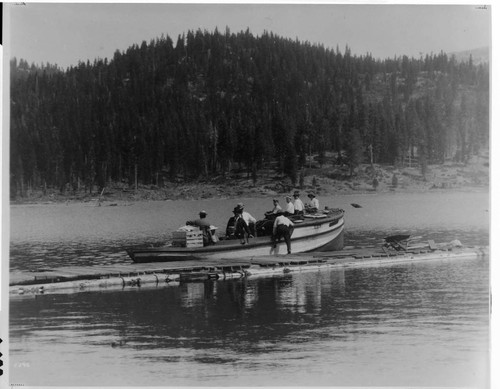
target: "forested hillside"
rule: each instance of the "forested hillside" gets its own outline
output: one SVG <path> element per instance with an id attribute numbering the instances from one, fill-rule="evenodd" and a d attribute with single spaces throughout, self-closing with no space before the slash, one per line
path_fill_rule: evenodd
<path id="1" fill-rule="evenodd" d="M 98 190 L 114 182 L 162 185 L 167 181 L 196 179 L 205 176 L 224 176 L 235 167 L 245 169 L 255 177 L 261 167 L 272 162 L 294 182 L 308 155 L 317 154 L 321 164 L 327 152 L 333 151 L 340 162 L 354 168 L 364 160 L 397 165 L 410 155 L 418 159 L 423 171 L 428 163 L 441 163 L 448 157 L 463 162 L 489 142 L 489 80 L 488 65 L 460 62 L 444 53 L 427 55 L 418 59 L 405 57 L 377 61 L 369 55 L 353 56 L 348 47 L 342 51 L 266 33 L 258 37 L 248 31 L 238 33 L 198 30 L 179 37 L 175 43 L 167 36 L 116 53 L 111 60 L 98 60 L 62 70 L 53 65 L 35 66 L 14 58 L 11 62 L 11 151 L 10 156 L 11 196 L 22 196 L 28 188 L 57 188 L 62 191 L 79 189 Z"/>

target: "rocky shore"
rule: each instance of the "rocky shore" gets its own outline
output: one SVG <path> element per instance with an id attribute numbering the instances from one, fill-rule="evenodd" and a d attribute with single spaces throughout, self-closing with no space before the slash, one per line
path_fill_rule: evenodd
<path id="1" fill-rule="evenodd" d="M 303 170 L 294 186 L 288 178 L 273 171 L 259 171 L 257 180 L 252 180 L 246 172 L 233 172 L 225 178 L 219 177 L 174 183 L 165 183 L 162 187 L 139 185 L 137 189 L 123 184 L 111 185 L 99 193 L 71 192 L 62 193 L 57 190 L 31 191 L 24 197 L 11 200 L 11 204 L 30 204 L 60 202 L 97 202 L 101 205 L 118 205 L 124 202 L 145 201 L 164 201 L 168 200 L 251 197 L 283 197 L 297 189 L 303 192 L 315 191 L 318 195 L 333 194 L 345 195 L 355 193 L 394 192 L 457 191 L 466 191 L 489 187 L 489 160 L 487 155 L 473 156 L 467 164 L 449 162 L 437 165 L 429 165 L 424 177 L 419 166 L 394 167 L 389 165 L 369 164 L 360 165 L 351 178 L 348 167 L 325 166 L 313 165 Z"/>

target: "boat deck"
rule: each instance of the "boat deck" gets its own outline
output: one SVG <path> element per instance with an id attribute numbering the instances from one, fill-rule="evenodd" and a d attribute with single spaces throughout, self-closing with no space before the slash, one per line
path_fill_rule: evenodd
<path id="1" fill-rule="evenodd" d="M 63 293 L 114 288 L 135 287 L 173 283 L 184 281 L 188 282 L 215 279 L 238 278 L 262 275 L 266 276 L 301 271 L 318 271 L 318 269 L 382 265 L 415 261 L 457 258 L 482 258 L 488 254 L 488 249 L 483 247 L 462 247 L 460 248 L 432 249 L 431 248 L 408 251 L 390 251 L 375 248 L 357 249 L 347 249 L 340 251 L 292 254 L 288 255 L 246 257 L 233 260 L 221 259 L 193 260 L 146 263 L 128 263 L 98 266 L 71 266 L 34 272 L 22 271 L 11 271 L 9 283 L 11 295 L 51 293 Z"/>

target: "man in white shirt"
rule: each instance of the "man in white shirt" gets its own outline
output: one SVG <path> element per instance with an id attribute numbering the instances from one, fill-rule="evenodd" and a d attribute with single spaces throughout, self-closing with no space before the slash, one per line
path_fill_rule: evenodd
<path id="1" fill-rule="evenodd" d="M 276 247 L 277 242 L 283 237 L 287 246 L 287 253 L 291 255 L 291 237 L 293 230 L 294 225 L 292 221 L 285 216 L 279 215 L 275 220 L 273 227 L 273 237 L 272 235 L 273 243 L 273 247 Z"/>
<path id="2" fill-rule="evenodd" d="M 304 205 L 302 201 L 299 197 L 300 197 L 300 193 L 297 191 L 295 191 L 293 196 L 294 198 L 293 205 L 294 203 L 294 213 L 297 215 L 303 215 L 304 213 Z"/>
<path id="3" fill-rule="evenodd" d="M 292 197 L 291 196 L 287 196 L 285 197 L 286 201 L 285 210 L 285 215 L 288 216 L 293 215 L 295 211 L 295 209 L 292 201 Z"/>

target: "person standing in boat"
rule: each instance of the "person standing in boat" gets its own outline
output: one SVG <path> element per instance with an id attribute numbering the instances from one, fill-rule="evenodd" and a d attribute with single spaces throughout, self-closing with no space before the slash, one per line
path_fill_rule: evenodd
<path id="1" fill-rule="evenodd" d="M 294 214 L 295 210 L 294 205 L 292 201 L 292 197 L 290 196 L 286 196 L 285 199 L 286 203 L 285 208 L 285 213 L 284 211 L 285 216 L 290 216 Z"/>
<path id="2" fill-rule="evenodd" d="M 319 201 L 316 197 L 314 193 L 313 194 L 312 192 L 308 194 L 309 199 L 310 199 L 309 203 L 305 205 L 306 211 L 310 213 L 316 213 L 319 209 Z"/>
<path id="3" fill-rule="evenodd" d="M 294 206 L 294 214 L 297 215 L 303 215 L 304 213 L 304 205 L 301 199 L 300 198 L 300 193 L 297 191 L 295 191 L 293 196 L 294 198 L 293 204 Z"/>
<path id="4" fill-rule="evenodd" d="M 273 247 L 276 247 L 277 243 L 283 237 L 285 241 L 287 248 L 287 253 L 291 255 L 291 236 L 293 232 L 294 225 L 292 221 L 283 215 L 279 215 L 274 221 L 272 238 L 273 242 Z"/>
<path id="5" fill-rule="evenodd" d="M 233 210 L 233 216 L 229 218 L 226 228 L 226 238 L 224 239 L 236 239 L 236 223 L 238 218 L 238 214 L 239 212 L 236 207 Z"/>
<path id="6" fill-rule="evenodd" d="M 249 243 L 248 242 L 249 237 L 253 237 L 250 230 L 248 225 L 245 221 L 242 215 L 242 209 L 236 206 L 233 211 L 234 215 L 233 220 L 230 219 L 230 223 L 232 222 L 234 225 L 234 237 L 240 240 L 241 244 Z M 229 227 L 229 222 L 228 224 Z"/>
<path id="7" fill-rule="evenodd" d="M 203 233 L 203 240 L 204 246 L 214 243 L 214 239 L 212 237 L 211 226 L 210 222 L 206 219 L 207 213 L 207 212 L 203 210 L 199 212 L 199 219 L 197 219 L 192 221 L 188 221 L 187 220 L 186 225 L 195 226 L 199 227 L 199 228 Z"/>
<path id="8" fill-rule="evenodd" d="M 244 210 L 244 204 L 242 203 L 238 203 L 236 207 L 237 209 L 241 211 L 241 214 L 243 219 L 246 223 L 250 230 L 250 234 L 254 236 L 256 235 L 256 229 L 255 225 L 257 221 L 252 215 L 245 211 Z"/>

